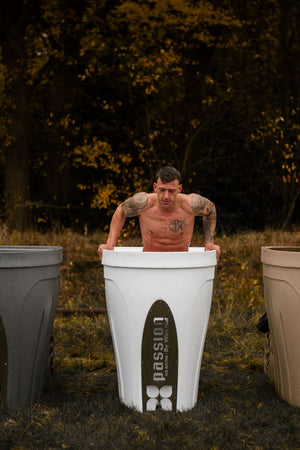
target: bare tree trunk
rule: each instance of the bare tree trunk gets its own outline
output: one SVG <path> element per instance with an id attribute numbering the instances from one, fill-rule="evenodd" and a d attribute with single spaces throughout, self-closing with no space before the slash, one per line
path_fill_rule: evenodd
<path id="1" fill-rule="evenodd" d="M 27 99 L 26 90 L 19 84 L 18 97 L 11 100 L 15 102 L 16 109 L 12 115 L 11 120 L 11 133 L 13 141 L 10 147 L 7 149 L 5 157 L 5 191 L 6 209 L 7 223 L 12 228 L 22 231 L 30 225 L 30 211 L 27 204 L 30 200 L 30 146 L 28 132 L 28 125 L 26 117 L 26 111 Z"/>
<path id="2" fill-rule="evenodd" d="M 24 74 L 26 65 L 25 58 L 25 38 L 26 22 L 33 20 L 32 14 L 24 14 L 23 3 L 19 0 L 1 1 L 0 42 L 2 47 L 3 61 L 7 71 L 5 94 L 7 109 L 7 127 L 11 143 L 5 150 L 5 193 L 7 222 L 10 227 L 21 231 L 29 225 L 30 211 L 26 203 L 30 201 L 30 147 L 29 124 L 30 108 L 28 92 L 26 85 L 26 75 Z"/>

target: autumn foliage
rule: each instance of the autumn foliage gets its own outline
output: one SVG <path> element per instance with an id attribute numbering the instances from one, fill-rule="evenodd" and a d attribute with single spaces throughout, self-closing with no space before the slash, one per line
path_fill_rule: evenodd
<path id="1" fill-rule="evenodd" d="M 205 1 L 171 0 L 165 1 L 111 0 L 33 0 L 29 1 L 1 1 L 0 12 L 0 185 L 4 194 L 0 202 L 2 220 L 12 228 L 21 229 L 31 226 L 50 227 L 58 223 L 66 226 L 105 225 L 118 202 L 139 190 L 151 190 L 155 170 L 161 165 L 172 164 L 182 171 L 185 191 L 195 191 L 213 199 L 218 208 L 220 229 L 261 228 L 269 224 L 286 227 L 299 221 L 300 170 L 299 165 L 299 78 L 300 74 L 299 7 L 296 3 L 277 0 L 243 2 L 239 0 Z"/>

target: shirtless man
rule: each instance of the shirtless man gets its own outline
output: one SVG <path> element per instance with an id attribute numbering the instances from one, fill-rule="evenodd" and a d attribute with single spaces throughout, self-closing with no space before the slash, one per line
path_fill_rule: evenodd
<path id="1" fill-rule="evenodd" d="M 98 251 L 101 259 L 103 249 L 113 250 L 127 217 L 139 217 L 140 226 L 143 243 L 143 251 L 152 252 L 162 252 L 187 251 L 191 241 L 196 216 L 203 216 L 203 222 L 205 250 L 216 250 L 217 261 L 220 255 L 220 247 L 214 244 L 214 235 L 216 224 L 216 209 L 214 204 L 206 198 L 194 193 L 187 195 L 182 193 L 181 175 L 174 167 L 163 167 L 156 174 L 157 182 L 153 183 L 154 193 L 148 194 L 144 192 L 137 193 L 118 206 L 112 218 L 107 243 L 99 246 Z"/>

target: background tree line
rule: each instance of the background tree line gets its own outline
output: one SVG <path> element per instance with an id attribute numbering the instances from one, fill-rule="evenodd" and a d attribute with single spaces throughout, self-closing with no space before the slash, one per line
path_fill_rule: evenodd
<path id="1" fill-rule="evenodd" d="M 207 0 L 2 0 L 0 7 L 0 155 L 1 220 L 18 231 L 31 226 L 49 227 L 58 222 L 66 226 L 105 226 L 116 204 L 138 190 L 151 190 L 155 170 L 162 165 L 173 164 L 182 172 L 185 192 L 194 191 L 212 199 L 217 205 L 220 229 L 231 230 L 250 228 L 258 229 L 269 225 L 286 227 L 299 222 L 300 171 L 299 152 L 300 124 L 299 90 L 300 68 L 300 7 L 295 0 Z"/>

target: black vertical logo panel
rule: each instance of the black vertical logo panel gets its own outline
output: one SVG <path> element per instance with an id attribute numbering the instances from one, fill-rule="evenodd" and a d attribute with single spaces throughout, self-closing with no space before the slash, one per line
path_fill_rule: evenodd
<path id="1" fill-rule="evenodd" d="M 151 307 L 147 316 L 144 327 L 142 345 L 142 385 L 143 411 L 154 411 L 158 409 L 176 411 L 177 397 L 178 371 L 178 344 L 176 327 L 173 315 L 169 307 L 165 301 L 161 300 L 157 300 Z"/>

